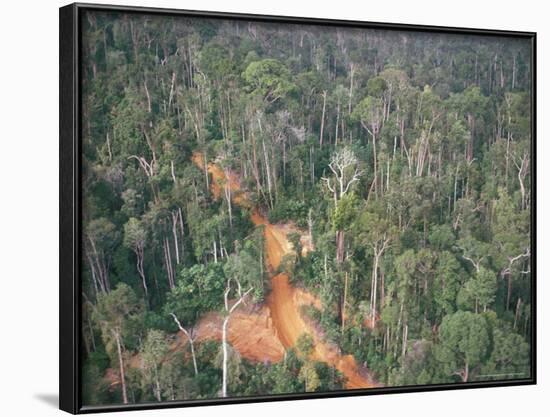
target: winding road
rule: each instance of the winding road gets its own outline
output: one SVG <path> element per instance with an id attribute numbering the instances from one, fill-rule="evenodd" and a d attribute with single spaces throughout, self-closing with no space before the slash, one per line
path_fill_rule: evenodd
<path id="1" fill-rule="evenodd" d="M 312 359 L 326 363 L 338 369 L 347 379 L 346 388 L 353 389 L 373 387 L 377 385 L 369 378 L 367 369 L 359 367 L 352 355 L 340 355 L 337 348 L 323 341 L 317 331 L 305 322 L 300 313 L 300 307 L 306 304 L 312 304 L 320 308 L 320 302 L 311 295 L 300 289 L 295 288 L 290 284 L 288 274 L 280 273 L 272 276 L 272 289 L 267 301 L 267 307 L 277 337 L 282 345 L 286 349 L 293 347 L 300 336 L 304 333 L 310 334 L 314 341 L 314 350 L 312 354 Z M 272 272 L 277 270 L 284 255 L 292 252 L 293 248 L 287 237 L 289 232 L 299 232 L 302 236 L 302 245 L 305 251 L 313 249 L 306 234 L 290 225 L 280 224 L 271 224 L 266 217 L 255 208 L 251 212 L 251 219 L 255 226 L 264 226 L 265 241 L 267 257 L 266 262 L 268 269 Z M 211 175 L 210 190 L 216 199 L 223 195 L 224 187 L 230 187 L 233 202 L 243 207 L 252 208 L 246 194 L 242 192 L 238 175 L 231 172 L 222 170 L 218 165 L 208 162 L 207 171 Z M 196 153 L 192 155 L 194 163 L 203 170 L 205 162 L 203 154 Z M 262 352 L 250 352 L 252 346 L 248 346 L 247 352 L 240 352 L 244 356 L 256 359 Z M 238 316 L 231 320 L 238 328 Z"/>

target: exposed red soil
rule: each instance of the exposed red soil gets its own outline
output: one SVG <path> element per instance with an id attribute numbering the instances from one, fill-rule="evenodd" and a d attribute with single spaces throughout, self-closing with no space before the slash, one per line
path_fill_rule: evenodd
<path id="1" fill-rule="evenodd" d="M 280 360 L 285 349 L 294 346 L 300 335 L 307 333 L 311 335 L 315 343 L 313 359 L 327 363 L 342 372 L 347 379 L 346 388 L 351 389 L 377 386 L 368 376 L 368 370 L 359 368 L 352 355 L 340 355 L 337 348 L 323 341 L 318 331 L 304 321 L 299 309 L 304 305 L 312 305 L 319 309 L 322 307 L 320 301 L 305 291 L 294 287 L 290 284 L 288 274 L 278 273 L 272 277 L 272 289 L 266 304 L 259 313 L 240 311 L 231 318 L 229 339 L 232 345 L 244 357 L 251 360 Z M 276 271 L 285 255 L 293 252 L 292 245 L 287 237 L 290 232 L 297 232 L 302 235 L 301 242 L 304 253 L 312 249 L 312 243 L 309 236 L 290 224 L 272 224 L 255 208 L 250 217 L 255 225 L 264 227 L 265 241 L 267 257 L 266 262 L 270 271 Z M 234 202 L 242 206 L 250 208 L 246 195 L 241 192 L 238 175 L 221 169 L 217 164 L 209 163 L 207 168 L 212 178 L 210 186 L 212 194 L 218 199 L 222 194 L 224 187 L 230 187 Z M 220 317 L 212 313 L 203 318 L 199 325 L 199 338 L 220 338 Z M 204 160 L 202 154 L 195 153 L 192 160 L 204 170 Z"/>
<path id="2" fill-rule="evenodd" d="M 259 311 L 255 311 L 249 308 L 242 308 L 234 312 L 231 317 L 229 324 L 228 339 L 232 347 L 238 351 L 240 355 L 252 361 L 261 362 L 279 362 L 283 357 L 285 348 L 277 336 L 276 331 L 273 325 L 271 315 L 269 310 L 266 306 L 262 306 Z M 197 341 L 212 339 L 221 341 L 222 337 L 222 317 L 219 313 L 211 312 L 201 318 L 198 324 L 197 329 Z"/>
<path id="3" fill-rule="evenodd" d="M 291 285 L 287 273 L 273 274 L 271 281 L 272 288 L 265 304 L 260 306 L 245 306 L 234 312 L 230 320 L 228 338 L 231 345 L 246 359 L 257 362 L 277 362 L 283 359 L 285 350 L 294 346 L 301 335 L 307 333 L 313 338 L 315 347 L 311 358 L 326 363 L 338 369 L 347 379 L 346 387 L 350 389 L 375 387 L 377 384 L 369 377 L 367 369 L 359 367 L 352 355 L 341 355 L 336 347 L 322 340 L 322 334 L 302 317 L 301 308 L 308 305 L 322 310 L 322 304 L 318 298 L 304 290 Z M 290 233 L 301 233 L 302 255 L 313 249 L 310 237 L 292 224 L 272 224 L 256 209 L 252 209 L 251 221 L 257 226 L 263 226 L 267 256 L 266 263 L 270 271 L 277 271 L 284 256 L 293 253 L 293 247 L 287 237 Z M 212 178 L 210 189 L 215 198 L 220 198 L 226 186 L 230 187 L 233 201 L 243 207 L 252 208 L 245 193 L 241 191 L 239 176 L 232 172 L 222 170 L 217 164 L 208 163 L 208 171 Z M 222 316 L 216 312 L 209 312 L 199 320 L 196 329 L 196 341 L 213 340 L 221 340 Z M 188 350 L 188 342 L 186 336 L 179 332 L 176 339 L 170 346 L 170 354 Z M 121 383 L 117 370 L 109 368 L 104 379 L 113 387 Z M 128 365 L 133 368 L 141 368 L 141 356 L 137 354 L 131 357 Z M 197 166 L 204 169 L 204 160 L 202 154 L 195 153 L 192 159 Z M 370 320 L 366 320 L 364 325 L 370 325 Z"/>

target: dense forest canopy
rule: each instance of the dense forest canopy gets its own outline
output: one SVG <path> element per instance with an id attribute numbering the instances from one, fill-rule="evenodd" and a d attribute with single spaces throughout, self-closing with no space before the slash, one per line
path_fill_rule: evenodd
<path id="1" fill-rule="evenodd" d="M 82 343 L 84 350 L 83 391 L 86 405 L 318 391 L 371 386 L 397 386 L 526 378 L 530 377 L 531 331 L 531 45 L 526 39 L 177 17 L 92 11 L 84 13 L 82 25 L 83 268 Z M 297 339 L 283 336 L 284 316 L 275 314 L 278 301 L 293 304 L 306 331 Z M 248 341 L 255 332 L 268 335 L 256 350 Z M 283 249 L 276 254 L 271 244 L 276 241 Z M 311 301 L 296 306 L 298 298 Z"/>

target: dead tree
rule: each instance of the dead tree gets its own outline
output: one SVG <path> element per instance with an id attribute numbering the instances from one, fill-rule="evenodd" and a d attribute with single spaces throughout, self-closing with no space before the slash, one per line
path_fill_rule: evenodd
<path id="1" fill-rule="evenodd" d="M 123 404 L 128 404 L 127 390 L 126 385 L 125 375 L 125 371 L 122 352 L 122 346 L 120 334 L 118 330 L 112 329 L 112 333 L 116 343 L 117 348 L 117 352 L 119 364 L 119 369 L 121 384 L 123 400 Z"/>
<path id="2" fill-rule="evenodd" d="M 325 120 L 326 105 L 327 91 L 325 90 L 320 94 L 323 98 L 322 114 L 321 119 L 320 133 L 319 142 L 319 147 L 322 148 L 323 143 L 323 139 Z"/>
<path id="3" fill-rule="evenodd" d="M 195 336 L 194 334 L 194 330 L 192 327 L 189 331 L 183 327 L 178 319 L 174 313 L 170 313 L 170 314 L 173 318 L 179 329 L 181 331 L 185 334 L 189 342 L 191 351 L 194 369 L 195 375 L 196 377 L 198 374 L 198 370 L 196 357 L 194 347 L 194 340 Z"/>
<path id="4" fill-rule="evenodd" d="M 519 157 L 515 157 L 513 162 L 516 167 L 518 171 L 517 175 L 520 187 L 521 197 L 521 209 L 523 210 L 527 208 L 527 200 L 525 183 L 525 179 L 529 171 L 529 165 L 530 161 L 529 156 L 526 152 L 523 156 Z"/>
<path id="5" fill-rule="evenodd" d="M 530 258 L 530 248 L 527 248 L 524 253 L 521 253 L 515 256 L 511 256 L 507 257 L 508 262 L 508 266 L 500 272 L 502 278 L 508 277 L 507 286 L 506 309 L 508 312 L 510 303 L 512 286 L 512 277 L 513 267 L 516 262 L 521 260 L 525 258 Z M 528 273 L 531 271 L 521 271 L 521 273 Z"/>
<path id="6" fill-rule="evenodd" d="M 224 302 L 225 316 L 223 321 L 222 330 L 223 365 L 222 366 L 223 371 L 222 382 L 222 397 L 227 397 L 227 376 L 228 354 L 228 344 L 227 340 L 228 334 L 228 326 L 231 315 L 239 306 L 240 304 L 244 302 L 247 295 L 252 291 L 252 287 L 243 293 L 240 282 L 235 278 L 229 278 L 227 282 L 226 289 L 224 293 Z M 232 281 L 235 281 L 237 288 L 236 287 L 238 299 L 230 306 L 229 297 L 232 288 Z"/>
<path id="7" fill-rule="evenodd" d="M 358 161 L 353 151 L 346 147 L 335 153 L 333 155 L 329 164 L 329 167 L 333 174 L 332 178 L 323 177 L 321 178 L 329 190 L 333 195 L 335 210 L 339 202 L 349 191 L 352 185 L 359 180 L 363 172 L 358 168 Z M 344 230 L 336 230 L 336 259 L 339 264 L 344 261 Z"/>
<path id="8" fill-rule="evenodd" d="M 149 163 L 143 156 L 132 155 L 127 158 L 130 159 L 134 159 L 138 161 L 140 166 L 146 175 L 149 181 L 155 202 L 159 201 L 158 191 L 155 185 L 154 181 L 152 181 L 156 173 L 156 160 L 154 157 Z"/>
<path id="9" fill-rule="evenodd" d="M 378 286 L 378 271 L 380 267 L 380 261 L 382 256 L 389 246 L 391 240 L 391 236 L 387 233 L 385 233 L 381 238 L 374 241 L 371 245 L 373 251 L 373 255 L 374 263 L 372 271 L 371 290 L 371 324 L 374 329 L 376 321 L 377 300 Z"/>

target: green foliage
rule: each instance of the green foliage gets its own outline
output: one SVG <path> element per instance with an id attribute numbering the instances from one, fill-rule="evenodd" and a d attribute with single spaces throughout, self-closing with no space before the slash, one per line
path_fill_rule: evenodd
<path id="1" fill-rule="evenodd" d="M 290 75 L 288 69 L 279 61 L 275 59 L 263 59 L 265 60 L 255 61 L 250 63 L 242 75 L 245 81 L 253 93 L 258 94 L 265 100 L 269 102 L 273 102 L 283 97 L 291 91 L 294 87 L 290 80 Z"/>
<path id="2" fill-rule="evenodd" d="M 466 309 L 469 307 L 477 312 L 480 306 L 484 311 L 494 302 L 496 294 L 497 284 L 496 276 L 494 272 L 483 267 L 480 267 L 480 271 L 476 272 L 475 276 L 466 282 L 460 293 L 459 304 Z"/>
<path id="3" fill-rule="evenodd" d="M 110 389 L 105 376 L 118 372 L 121 355 L 130 402 L 214 398 L 220 395 L 219 342 L 197 339 L 198 376 L 189 357 L 189 348 L 168 351 L 177 329 L 169 313 L 174 313 L 185 327 L 191 330 L 206 313 L 221 311 L 228 277 L 239 280 L 243 288 L 253 287 L 254 308 L 269 300 L 271 272 L 267 265 L 264 216 L 281 232 L 299 228 L 299 233 L 271 236 L 281 248 L 295 247 L 299 255 L 284 252 L 279 270 L 286 272 L 292 284 L 316 295 L 323 308 L 301 307 L 315 336 L 365 366 L 379 383 L 396 386 L 524 377 L 530 373 L 531 289 L 531 91 L 530 45 L 526 40 L 391 33 L 328 31 L 320 25 L 276 32 L 264 23 L 239 21 L 229 25 L 217 20 L 150 17 L 92 12 L 83 19 L 82 38 L 83 258 L 82 289 L 86 298 L 82 311 L 85 354 L 82 376 L 85 405 L 122 402 L 121 389 Z M 252 363 L 235 350 L 231 352 L 229 391 L 233 395 L 264 395 L 345 388 L 344 376 L 325 363 L 312 361 L 313 340 L 304 339 L 278 363 Z M 308 254 L 302 254 L 302 236 L 311 237 Z M 220 179 L 220 172 L 232 178 L 229 184 Z M 147 285 L 147 306 L 141 299 Z"/>
<path id="4" fill-rule="evenodd" d="M 123 283 L 119 283 L 115 289 L 108 293 L 98 295 L 97 304 L 92 316 L 93 320 L 100 328 L 103 340 L 107 349 L 108 355 L 115 355 L 115 349 L 113 337 L 115 333 L 128 340 L 127 344 L 130 345 L 130 341 L 137 335 L 132 332 L 134 326 L 139 323 L 143 316 L 144 306 L 142 301 L 137 298 L 134 291 L 127 285 Z"/>
<path id="5" fill-rule="evenodd" d="M 222 264 L 209 263 L 207 266 L 201 264 L 195 265 L 189 268 L 184 268 L 179 272 L 175 287 L 167 296 L 165 307 L 166 315 L 173 312 L 184 325 L 188 325 L 192 324 L 205 312 L 220 309 L 223 302 L 223 295 L 226 285 L 226 281 Z"/>
<path id="6" fill-rule="evenodd" d="M 307 359 L 311 354 L 314 348 L 314 341 L 312 337 L 308 333 L 303 333 L 298 339 L 296 343 L 296 348 L 298 353 L 302 358 Z"/>
<path id="7" fill-rule="evenodd" d="M 304 392 L 311 392 L 316 391 L 319 387 L 321 383 L 319 376 L 315 367 L 315 364 L 311 362 L 306 362 L 303 367 L 302 367 L 298 376 L 299 380 L 303 382 L 304 386 Z"/>
<path id="8" fill-rule="evenodd" d="M 456 376 L 460 377 L 463 382 L 470 380 L 476 367 L 486 360 L 489 353 L 490 344 L 489 327 L 485 318 L 481 315 L 469 312 L 459 311 L 455 313 L 447 316 L 443 319 L 439 333 L 440 338 L 440 342 L 436 349 L 436 358 L 442 368 L 444 373 L 448 378 L 452 378 Z"/>
<path id="9" fill-rule="evenodd" d="M 244 288 L 254 288 L 253 295 L 256 302 L 263 301 L 266 293 L 267 287 L 265 272 L 265 266 L 264 241 L 261 229 L 257 229 L 254 233 L 244 240 L 242 247 L 239 246 L 236 253 L 230 255 L 223 267 L 225 276 L 234 278 L 238 280 Z"/>
<path id="10" fill-rule="evenodd" d="M 530 351 L 528 343 L 509 326 L 498 323 L 493 329 L 492 339 L 493 349 L 491 355 L 486 363 L 481 370 L 479 380 L 496 380 L 507 379 L 526 378 L 530 376 Z"/>
<path id="11" fill-rule="evenodd" d="M 296 222 L 300 227 L 304 227 L 307 223 L 308 205 L 301 200 L 296 200 L 291 196 L 284 195 L 277 199 L 273 208 L 269 212 L 268 217 L 270 222 L 277 223 L 291 220 Z"/>

